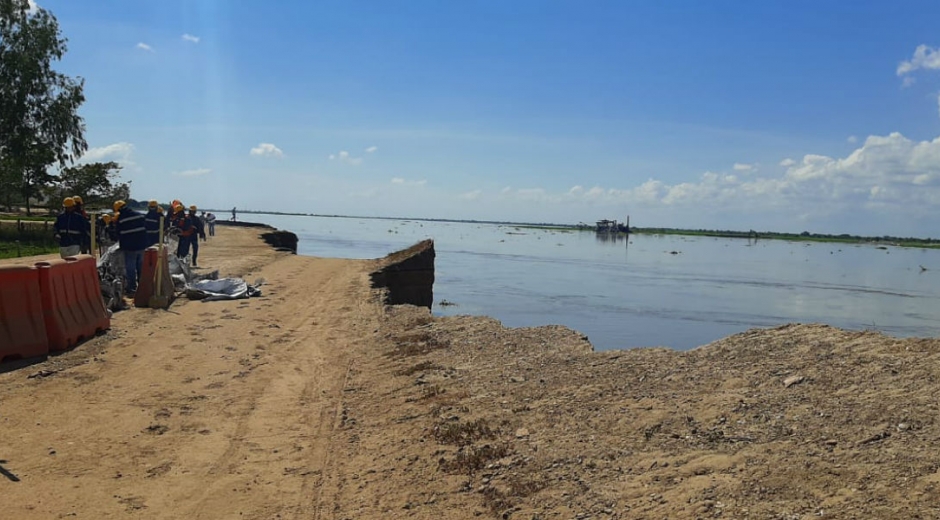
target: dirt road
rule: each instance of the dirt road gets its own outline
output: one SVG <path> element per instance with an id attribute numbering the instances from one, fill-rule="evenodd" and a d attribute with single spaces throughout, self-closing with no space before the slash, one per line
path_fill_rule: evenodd
<path id="1" fill-rule="evenodd" d="M 137 309 L 116 314 L 111 336 L 99 338 L 47 363 L 0 375 L 0 466 L 6 478 L 1 478 L 2 519 L 86 518 L 182 518 L 320 518 L 328 501 L 320 498 L 331 492 L 331 458 L 334 452 L 333 432 L 341 419 L 340 405 L 350 360 L 376 330 L 381 306 L 373 305 L 364 262 L 311 259 L 274 253 L 246 230 L 223 228 L 203 253 L 204 265 L 270 279 L 262 298 L 232 302 L 180 302 L 166 312 Z M 28 374 L 58 369 L 52 376 L 27 379 Z"/>

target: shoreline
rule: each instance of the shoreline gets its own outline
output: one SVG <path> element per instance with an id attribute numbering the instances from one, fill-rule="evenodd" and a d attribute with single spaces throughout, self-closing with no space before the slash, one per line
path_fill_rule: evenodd
<path id="1" fill-rule="evenodd" d="M 849 332 L 822 325 L 789 325 L 740 333 L 690 351 L 651 348 L 596 352 L 581 334 L 561 326 L 509 329 L 489 317 L 434 317 L 426 307 L 384 304 L 385 292 L 372 288 L 370 276 L 390 260 L 341 260 L 298 256 L 272 249 L 251 229 L 221 228 L 202 253 L 203 263 L 228 275 L 267 279 L 261 298 L 226 302 L 177 301 L 168 312 L 136 309 L 116 314 L 111 332 L 41 364 L 0 374 L 0 417 L 8 434 L 0 438 L 0 466 L 19 480 L 0 479 L 11 516 L 28 520 L 68 515 L 97 518 L 131 514 L 143 518 L 393 518 L 686 518 L 713 517 L 794 518 L 818 515 L 833 518 L 936 516 L 940 509 L 933 498 L 940 483 L 936 454 L 940 433 L 935 396 L 940 389 L 940 340 L 896 339 L 873 332 Z"/>

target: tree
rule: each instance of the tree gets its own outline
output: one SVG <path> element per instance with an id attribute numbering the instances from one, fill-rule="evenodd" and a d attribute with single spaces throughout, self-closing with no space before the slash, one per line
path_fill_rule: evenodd
<path id="1" fill-rule="evenodd" d="M 73 79 L 52 69 L 52 63 L 61 59 L 67 50 L 66 41 L 60 34 L 58 22 L 48 10 L 38 7 L 31 8 L 29 0 L 0 0 L 0 187 L 9 194 L 15 190 L 24 199 L 30 212 L 29 200 L 55 180 L 47 171 L 50 166 L 57 163 L 62 167 L 70 164 L 87 150 L 87 143 L 84 138 L 85 121 L 77 112 L 84 99 L 84 79 Z"/>
<path id="2" fill-rule="evenodd" d="M 67 196 L 78 195 L 82 197 L 86 205 L 102 205 L 109 206 L 114 201 L 122 198 L 129 194 L 129 184 L 116 184 L 115 180 L 119 177 L 121 166 L 113 161 L 105 163 L 92 163 L 63 168 L 59 174 L 54 187 L 45 191 L 51 197 L 57 199 Z"/>

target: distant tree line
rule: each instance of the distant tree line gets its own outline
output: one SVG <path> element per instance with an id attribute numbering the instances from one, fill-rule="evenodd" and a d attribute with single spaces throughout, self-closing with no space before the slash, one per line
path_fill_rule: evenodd
<path id="1" fill-rule="evenodd" d="M 900 237 L 887 235 L 881 236 L 866 236 L 847 234 L 831 234 L 813 233 L 806 231 L 799 233 L 770 232 L 764 231 L 758 232 L 753 230 L 747 231 L 695 229 L 660 228 L 639 228 L 635 227 L 631 229 L 634 233 L 651 234 L 667 234 L 705 236 L 731 238 L 794 240 L 859 243 L 885 243 L 903 245 L 914 245 L 919 244 L 927 246 L 940 245 L 940 239 L 911 237 Z"/>

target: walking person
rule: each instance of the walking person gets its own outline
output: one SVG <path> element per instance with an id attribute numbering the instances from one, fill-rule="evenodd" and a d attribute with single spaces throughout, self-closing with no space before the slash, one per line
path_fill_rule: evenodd
<path id="1" fill-rule="evenodd" d="M 72 197 L 74 204 L 74 211 L 85 219 L 89 224 L 89 230 L 91 225 L 90 217 L 84 209 L 83 199 L 80 196 L 76 195 Z M 90 234 L 82 241 L 80 250 L 81 254 L 89 254 L 91 251 L 91 239 Z"/>
<path id="2" fill-rule="evenodd" d="M 135 295 L 138 285 L 138 278 L 142 267 L 143 251 L 146 247 L 147 238 L 145 224 L 145 216 L 135 211 L 126 205 L 125 201 L 119 200 L 114 203 L 113 208 L 117 216 L 117 224 L 118 240 L 124 257 L 125 265 L 126 282 L 125 291 L 127 296 L 131 297 Z"/>
<path id="3" fill-rule="evenodd" d="M 215 235 L 215 230 L 216 216 L 210 212 L 206 218 L 206 222 L 208 226 L 208 232 L 209 236 L 214 237 Z"/>
<path id="4" fill-rule="evenodd" d="M 58 216 L 54 226 L 55 233 L 55 237 L 59 242 L 61 259 L 80 254 L 86 236 L 90 236 L 90 229 L 88 223 L 82 215 L 76 211 L 75 200 L 71 197 L 66 197 L 63 201 L 63 211 Z"/>
<path id="5" fill-rule="evenodd" d="M 235 222 L 236 220 L 236 211 L 237 207 L 233 207 L 232 210 L 232 214 L 231 221 Z"/>
<path id="6" fill-rule="evenodd" d="M 179 242 L 177 250 L 177 258 L 182 259 L 188 256 L 196 233 L 196 229 L 192 221 L 185 212 L 182 203 L 174 207 L 173 224 L 174 228 L 178 230 Z"/>
<path id="7" fill-rule="evenodd" d="M 159 242 L 160 222 L 160 215 L 158 202 L 155 200 L 150 200 L 148 204 L 148 211 L 145 217 L 146 241 L 146 248 L 155 245 Z"/>
<path id="8" fill-rule="evenodd" d="M 197 206 L 191 204 L 188 218 L 194 229 L 194 232 L 191 238 L 191 245 L 193 250 L 191 266 L 194 267 L 198 267 L 198 263 L 197 261 L 199 249 L 199 241 L 200 237 L 204 242 L 207 239 L 205 231 L 205 226 L 202 219 L 196 214 Z"/>

